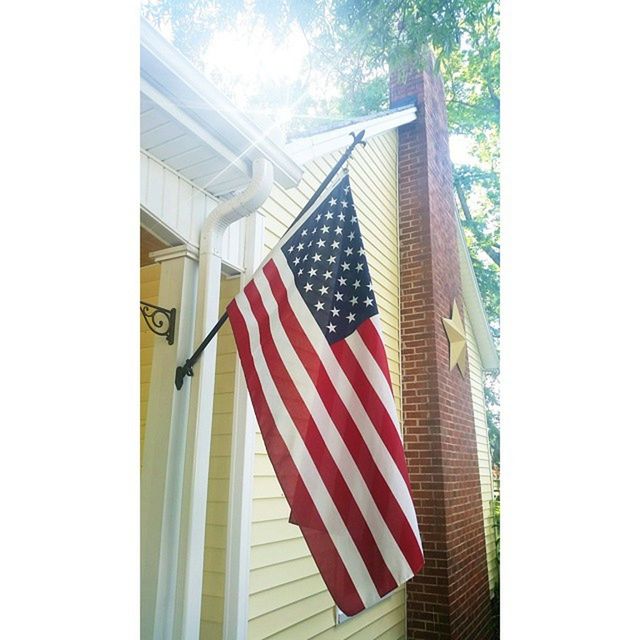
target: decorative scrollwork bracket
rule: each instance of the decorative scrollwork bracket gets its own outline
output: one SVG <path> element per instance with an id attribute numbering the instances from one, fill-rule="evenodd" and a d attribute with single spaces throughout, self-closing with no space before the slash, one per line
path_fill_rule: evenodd
<path id="1" fill-rule="evenodd" d="M 156 335 L 165 337 L 169 345 L 173 345 L 176 320 L 176 308 L 166 309 L 140 300 L 140 310 L 147 325 Z"/>

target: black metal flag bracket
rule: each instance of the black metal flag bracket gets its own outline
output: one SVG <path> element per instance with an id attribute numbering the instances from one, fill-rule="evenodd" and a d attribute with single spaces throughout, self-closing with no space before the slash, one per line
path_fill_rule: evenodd
<path id="1" fill-rule="evenodd" d="M 176 308 L 168 309 L 160 307 L 140 300 L 140 310 L 147 325 L 152 332 L 161 337 L 165 337 L 169 345 L 173 345 L 174 339 L 176 319 Z"/>
<path id="2" fill-rule="evenodd" d="M 178 390 L 182 388 L 185 375 L 186 376 L 193 376 L 193 366 L 198 360 L 206 347 L 217 333 L 227 319 L 229 314 L 225 311 L 212 329 L 191 357 L 187 358 L 183 366 L 178 366 L 176 369 L 175 380 L 175 385 Z"/>
<path id="3" fill-rule="evenodd" d="M 329 184 L 336 174 L 349 158 L 354 150 L 359 144 L 366 145 L 364 138 L 365 130 L 361 130 L 358 134 L 350 133 L 353 138 L 352 142 L 326 177 L 294 220 L 287 231 L 308 211 Z M 188 358 L 183 365 L 176 368 L 175 379 L 175 383 L 176 389 L 180 390 L 183 385 L 185 376 L 193 376 L 193 367 L 200 357 L 206 347 L 217 333 L 228 318 L 226 310 L 212 329 L 191 357 Z"/>

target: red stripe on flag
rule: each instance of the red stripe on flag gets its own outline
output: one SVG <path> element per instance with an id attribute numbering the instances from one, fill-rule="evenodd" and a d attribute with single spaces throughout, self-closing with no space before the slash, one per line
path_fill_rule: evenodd
<path id="1" fill-rule="evenodd" d="M 315 422 L 282 360 L 271 333 L 268 315 L 253 279 L 243 290 L 259 326 L 261 347 L 269 370 L 283 402 L 293 422 L 305 443 L 309 455 L 316 467 L 349 533 L 362 557 L 380 596 L 384 595 L 394 589 L 398 584 L 387 567 L 369 527 L 347 483 L 326 444 Z M 294 521 L 301 524 L 306 522 L 306 513 L 298 511 L 292 513 Z"/>
<path id="2" fill-rule="evenodd" d="M 375 503 L 412 570 L 416 572 L 421 568 L 424 562 L 423 552 L 405 514 L 388 485 L 351 415 L 337 391 L 308 337 L 302 328 L 295 313 L 289 304 L 287 290 L 274 263 L 269 260 L 263 270 L 278 306 L 280 320 L 296 352 L 309 375 L 315 382 L 318 393 L 337 430 L 352 456 L 363 476 Z M 377 416 L 370 416 L 374 423 Z M 391 426 L 396 433 L 395 426 Z"/>
<path id="3" fill-rule="evenodd" d="M 371 318 L 369 318 L 361 323 L 357 330 L 366 346 L 378 365 L 389 385 L 389 389 L 392 390 L 392 386 L 391 381 L 387 358 L 382 338 L 378 329 Z"/>
<path id="4" fill-rule="evenodd" d="M 403 445 L 395 424 L 363 369 L 345 340 L 341 340 L 332 344 L 331 348 L 340 365 L 349 379 L 368 415 L 372 418 L 372 422 L 396 463 L 408 487 L 410 487 L 407 470 L 405 465 Z"/>
<path id="5" fill-rule="evenodd" d="M 300 527 L 306 541 L 330 593 L 340 609 L 349 615 L 353 615 L 363 609 L 364 605 L 346 568 L 330 537 L 324 529 L 324 524 L 306 487 L 275 424 L 262 389 L 249 347 L 250 343 L 246 323 L 234 299 L 227 309 L 236 339 L 237 348 L 256 415 L 275 473 L 292 510 L 302 510 L 308 525 Z"/>

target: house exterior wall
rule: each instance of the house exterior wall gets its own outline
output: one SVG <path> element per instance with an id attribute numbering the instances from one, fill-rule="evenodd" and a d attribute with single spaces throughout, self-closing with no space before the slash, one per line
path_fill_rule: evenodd
<path id="1" fill-rule="evenodd" d="M 485 538 L 487 557 L 487 565 L 491 595 L 494 595 L 498 579 L 498 570 L 495 533 L 492 504 L 493 500 L 493 484 L 491 458 L 488 435 L 487 415 L 484 396 L 483 371 L 479 350 L 469 316 L 465 308 L 464 321 L 466 333 L 469 369 L 469 377 L 471 389 L 478 455 L 478 461 L 482 499 Z"/>
<path id="2" fill-rule="evenodd" d="M 289 509 L 276 478 L 262 439 L 257 433 L 254 462 L 249 592 L 249 639 L 254 640 L 269 638 L 275 640 L 370 638 L 398 639 L 404 637 L 405 631 L 403 588 L 371 609 L 336 626 L 336 609 L 298 528 L 288 523 Z M 365 148 L 357 150 L 350 162 L 351 182 L 382 322 L 394 393 L 400 409 L 399 278 L 397 212 L 397 135 L 392 131 L 371 139 Z M 300 187 L 285 191 L 276 186 L 262 210 L 265 215 L 265 256 L 271 249 L 341 155 L 335 152 L 308 163 Z"/>
<path id="3" fill-rule="evenodd" d="M 148 407 L 151 370 L 155 340 L 159 338 L 149 329 L 141 314 L 140 319 L 140 463 L 142 467 L 147 408 Z M 159 292 L 160 276 L 160 265 L 154 264 L 140 268 L 140 300 L 157 305 Z"/>

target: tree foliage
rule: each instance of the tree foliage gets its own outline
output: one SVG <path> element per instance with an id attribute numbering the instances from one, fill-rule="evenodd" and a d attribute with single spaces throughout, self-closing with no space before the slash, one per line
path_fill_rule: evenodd
<path id="1" fill-rule="evenodd" d="M 471 141 L 471 162 L 454 167 L 454 184 L 461 219 L 491 330 L 499 341 L 499 286 L 500 240 L 499 236 L 500 178 L 499 138 L 500 114 L 499 8 L 497 0 L 248 0 L 145 0 L 142 13 L 157 25 L 166 20 L 171 24 L 175 45 L 198 65 L 210 39 L 234 21 L 241 12 L 249 12 L 264 23 L 272 33 L 283 36 L 295 25 L 302 30 L 309 45 L 309 68 L 322 69 L 341 88 L 340 97 L 314 105 L 308 98 L 297 106 L 307 110 L 303 118 L 292 125 L 295 130 L 317 124 L 312 115 L 320 113 L 337 119 L 368 114 L 388 107 L 388 69 L 411 65 L 420 67 L 431 52 L 444 83 L 450 131 Z M 485 396 L 488 412 L 490 441 L 495 464 L 499 464 L 499 388 L 497 374 L 488 374 L 485 383 Z M 277 89 L 262 97 L 263 103 L 280 99 Z M 294 89 L 304 95 L 304 82 Z"/>

